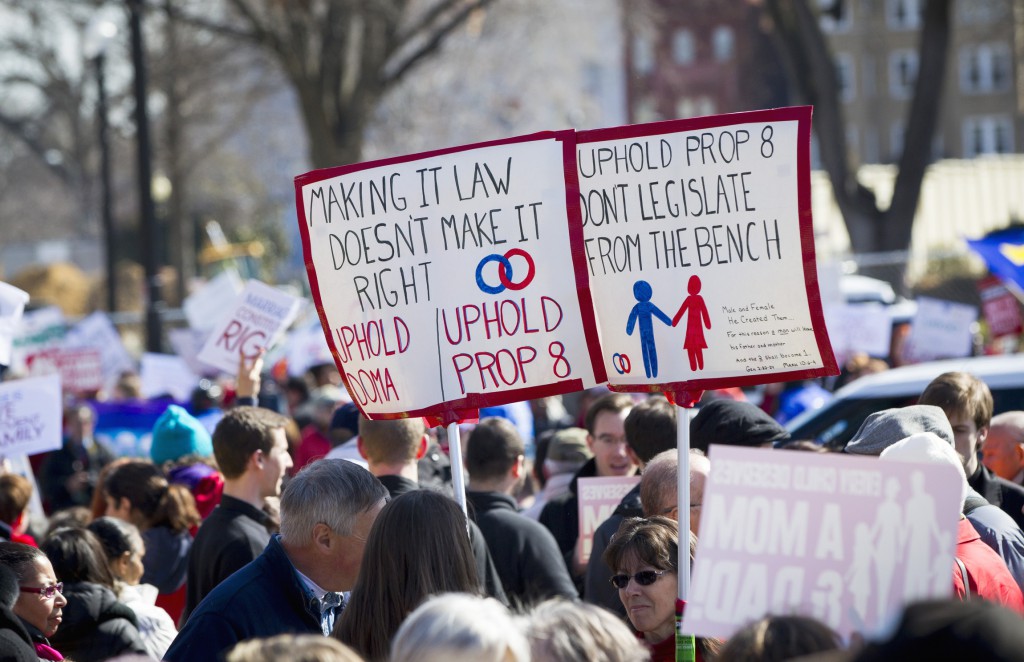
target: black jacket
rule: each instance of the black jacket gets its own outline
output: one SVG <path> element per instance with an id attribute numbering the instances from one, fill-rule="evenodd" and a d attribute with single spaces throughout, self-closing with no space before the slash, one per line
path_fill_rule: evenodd
<path id="1" fill-rule="evenodd" d="M 1000 508 L 1009 515 L 1024 530 L 1024 487 L 999 477 L 979 462 L 978 468 L 968 480 L 969 485 L 990 503 Z"/>
<path id="2" fill-rule="evenodd" d="M 535 604 L 552 597 L 578 598 L 578 594 L 562 559 L 556 542 L 548 530 L 538 523 L 518 513 L 515 500 L 510 496 L 496 492 L 481 492 L 467 491 L 466 495 L 470 513 L 482 532 L 509 600 L 514 606 Z"/>
<path id="3" fill-rule="evenodd" d="M 495 598 L 507 605 L 508 600 L 496 568 L 482 533 L 474 521 L 469 520 L 468 525 L 470 542 L 476 564 L 478 576 L 482 580 L 484 589 L 487 595 Z M 423 489 L 419 484 L 402 476 L 394 475 L 383 475 L 377 477 L 388 491 L 392 499 L 411 491 Z M 429 487 L 424 489 L 433 489 Z"/>
<path id="4" fill-rule="evenodd" d="M 597 477 L 596 461 L 591 457 L 575 474 L 570 484 L 567 492 L 552 499 L 544 507 L 538 519 L 553 535 L 561 552 L 567 570 L 571 573 L 579 531 L 578 504 L 578 478 Z M 574 577 L 578 589 L 582 587 L 582 577 Z"/>
<path id="5" fill-rule="evenodd" d="M 640 485 L 638 484 L 624 496 L 611 516 L 597 528 L 594 534 L 586 575 L 583 598 L 588 602 L 596 604 L 624 617 L 626 613 L 616 590 L 609 581 L 613 573 L 604 561 L 602 557 L 612 536 L 616 533 L 623 520 L 633 517 L 642 517 L 642 508 L 640 500 Z"/>
<path id="6" fill-rule="evenodd" d="M 88 582 L 65 583 L 63 594 L 68 603 L 63 609 L 63 621 L 51 639 L 53 646 L 65 656 L 78 662 L 96 662 L 127 653 L 148 654 L 139 634 L 135 613 L 129 607 L 118 601 L 111 590 L 101 585 Z"/>
<path id="7" fill-rule="evenodd" d="M 186 582 L 188 570 L 188 561 L 189 551 L 193 541 L 191 534 L 187 531 L 176 532 L 166 526 L 158 526 L 146 530 L 141 533 L 146 550 L 143 562 L 144 571 L 140 583 L 155 585 L 160 594 L 171 594 L 180 589 Z"/>
<path id="8" fill-rule="evenodd" d="M 192 544 L 188 559 L 188 575 L 186 601 L 183 619 L 186 620 L 204 598 L 218 585 L 234 573 L 258 557 L 270 541 L 271 534 L 267 526 L 271 518 L 261 510 L 246 502 L 228 495 L 223 495 L 219 504 L 201 525 Z"/>
<path id="9" fill-rule="evenodd" d="M 37 662 L 38 660 L 32 640 L 25 626 L 17 616 L 8 608 L 0 607 L 0 662 Z"/>

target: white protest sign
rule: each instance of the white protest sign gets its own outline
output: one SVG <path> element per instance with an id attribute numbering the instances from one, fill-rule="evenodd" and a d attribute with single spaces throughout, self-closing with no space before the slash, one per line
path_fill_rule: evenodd
<path id="1" fill-rule="evenodd" d="M 243 288 L 243 284 L 237 273 L 229 269 L 220 273 L 208 282 L 200 289 L 185 298 L 182 307 L 191 328 L 203 330 L 212 328 L 233 306 L 239 294 Z"/>
<path id="2" fill-rule="evenodd" d="M 193 391 L 197 387 L 200 380 L 188 367 L 186 363 L 178 356 L 152 353 L 144 353 L 142 357 L 140 371 L 141 393 L 144 398 L 152 398 L 166 395 L 170 395 L 179 402 L 184 402 L 189 400 Z"/>
<path id="3" fill-rule="evenodd" d="M 233 376 L 238 370 L 240 352 L 250 359 L 257 356 L 260 348 L 271 348 L 295 318 L 303 300 L 256 280 L 250 280 L 229 311 L 214 327 L 198 355 L 198 360 Z"/>
<path id="4" fill-rule="evenodd" d="M 286 355 L 288 374 L 292 376 L 301 376 L 311 367 L 324 364 L 335 363 L 320 323 L 316 321 L 315 325 L 290 331 L 286 343 Z"/>
<path id="5" fill-rule="evenodd" d="M 964 304 L 925 297 L 917 297 L 917 312 L 913 317 L 906 350 L 914 360 L 921 361 L 945 358 L 959 358 L 971 355 L 973 342 L 972 327 L 976 322 L 979 311 L 976 307 Z"/>
<path id="6" fill-rule="evenodd" d="M 19 327 L 24 309 L 30 298 L 28 294 L 20 289 L 6 283 L 0 282 L 0 365 L 9 365 L 11 361 L 11 352 L 14 335 Z"/>
<path id="7" fill-rule="evenodd" d="M 92 348 L 98 350 L 101 358 L 103 378 L 107 385 L 112 385 L 122 372 L 135 370 L 135 363 L 126 349 L 116 328 L 106 313 L 97 311 L 81 320 L 69 330 L 62 342 L 62 347 L 69 349 Z"/>
<path id="8" fill-rule="evenodd" d="M 884 358 L 889 356 L 890 352 L 892 329 L 892 319 L 890 313 L 884 305 L 871 303 L 841 304 L 827 306 L 824 312 L 834 353 L 844 361 L 854 354 L 861 352 L 873 357 Z"/>
<path id="9" fill-rule="evenodd" d="M 191 328 L 179 328 L 167 330 L 168 340 L 175 354 L 183 359 L 191 371 L 197 375 L 202 375 L 214 372 L 209 366 L 198 359 L 198 354 L 212 333 L 208 330 L 203 330 Z"/>
<path id="10" fill-rule="evenodd" d="M 603 359 L 611 384 L 625 390 L 687 391 L 821 376 L 838 373 L 823 320 L 817 284 L 811 216 L 809 159 L 810 107 L 752 112 L 582 132 L 578 134 L 578 168 L 587 262 L 603 346 Z"/>
<path id="11" fill-rule="evenodd" d="M 855 631 L 870 637 L 892 623 L 908 600 L 949 597 L 953 589 L 953 556 L 960 513 L 960 489 L 963 478 L 952 465 L 887 462 L 871 457 L 809 453 L 712 445 L 709 452 L 711 470 L 706 482 L 692 585 L 682 625 L 684 633 L 727 639 L 740 627 L 767 614 L 804 614 L 819 619 L 848 640 Z"/>
<path id="12" fill-rule="evenodd" d="M 295 179 L 298 214 L 311 289 L 327 337 L 349 392 L 364 413 L 373 416 L 436 415 L 457 421 L 459 412 L 586 388 L 604 379 L 593 370 L 593 354 L 598 343 L 580 247 L 578 219 L 570 216 L 567 202 L 576 198 L 571 132 L 560 131 L 309 173 Z"/>
<path id="13" fill-rule="evenodd" d="M 58 375 L 49 375 L 0 383 L 0 456 L 11 456 L 19 454 L 32 454 L 58 449 L 62 444 L 62 401 L 60 380 Z"/>
<path id="14" fill-rule="evenodd" d="M 577 482 L 579 532 L 576 553 L 579 562 L 586 566 L 591 554 L 594 534 L 599 526 L 610 517 L 624 496 L 640 482 L 640 476 L 614 476 L 612 477 L 601 477 L 579 478 Z"/>
<path id="15" fill-rule="evenodd" d="M 53 305 L 43 308 L 26 312 L 22 316 L 21 323 L 16 330 L 12 346 L 10 367 L 15 372 L 23 373 L 27 371 L 27 360 L 28 356 L 50 348 L 60 345 L 67 331 L 66 321 L 62 311 Z"/>

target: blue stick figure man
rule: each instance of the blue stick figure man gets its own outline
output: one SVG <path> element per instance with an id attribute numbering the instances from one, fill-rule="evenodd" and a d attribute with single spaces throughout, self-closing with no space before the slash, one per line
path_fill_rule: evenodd
<path id="1" fill-rule="evenodd" d="M 633 307 L 629 315 L 626 327 L 626 335 L 632 335 L 634 327 L 639 321 L 639 332 L 646 377 L 648 378 L 657 377 L 658 371 L 657 357 L 652 318 L 656 317 L 668 326 L 672 325 L 671 319 L 654 304 L 650 302 L 652 295 L 652 286 L 644 280 L 639 280 L 634 283 L 633 292 L 638 303 Z"/>

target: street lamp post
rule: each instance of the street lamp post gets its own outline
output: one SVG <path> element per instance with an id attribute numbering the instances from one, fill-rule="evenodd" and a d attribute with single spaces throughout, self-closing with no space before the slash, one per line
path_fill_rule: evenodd
<path id="1" fill-rule="evenodd" d="M 147 104 L 147 87 L 145 57 L 141 16 L 143 11 L 142 0 L 127 0 L 130 13 L 131 51 L 134 73 L 135 118 L 137 143 L 139 199 L 141 228 L 140 237 L 147 294 L 145 313 L 145 346 L 147 351 L 160 353 L 162 343 L 162 325 L 160 311 L 162 306 L 160 281 L 157 266 L 158 253 L 156 243 L 158 237 L 155 226 L 155 210 L 152 192 L 151 148 Z"/>
<path id="2" fill-rule="evenodd" d="M 88 25 L 85 46 L 85 56 L 93 61 L 96 76 L 97 94 L 98 138 L 100 151 L 101 199 L 101 217 L 104 236 L 107 310 L 112 313 L 117 311 L 116 247 L 112 210 L 112 190 L 110 148 L 108 130 L 108 111 L 105 80 L 105 54 L 110 41 L 116 36 L 117 26 L 112 21 L 99 17 Z"/>

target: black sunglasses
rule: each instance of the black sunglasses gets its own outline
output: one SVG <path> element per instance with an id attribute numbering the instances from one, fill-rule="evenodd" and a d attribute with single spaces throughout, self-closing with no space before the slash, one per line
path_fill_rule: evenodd
<path id="1" fill-rule="evenodd" d="M 656 582 L 659 577 L 669 572 L 665 570 L 654 571 L 656 570 L 643 570 L 631 576 L 626 574 L 618 574 L 611 577 L 610 580 L 613 586 L 618 589 L 625 589 L 628 585 L 630 579 L 634 579 L 639 586 L 649 586 Z"/>

